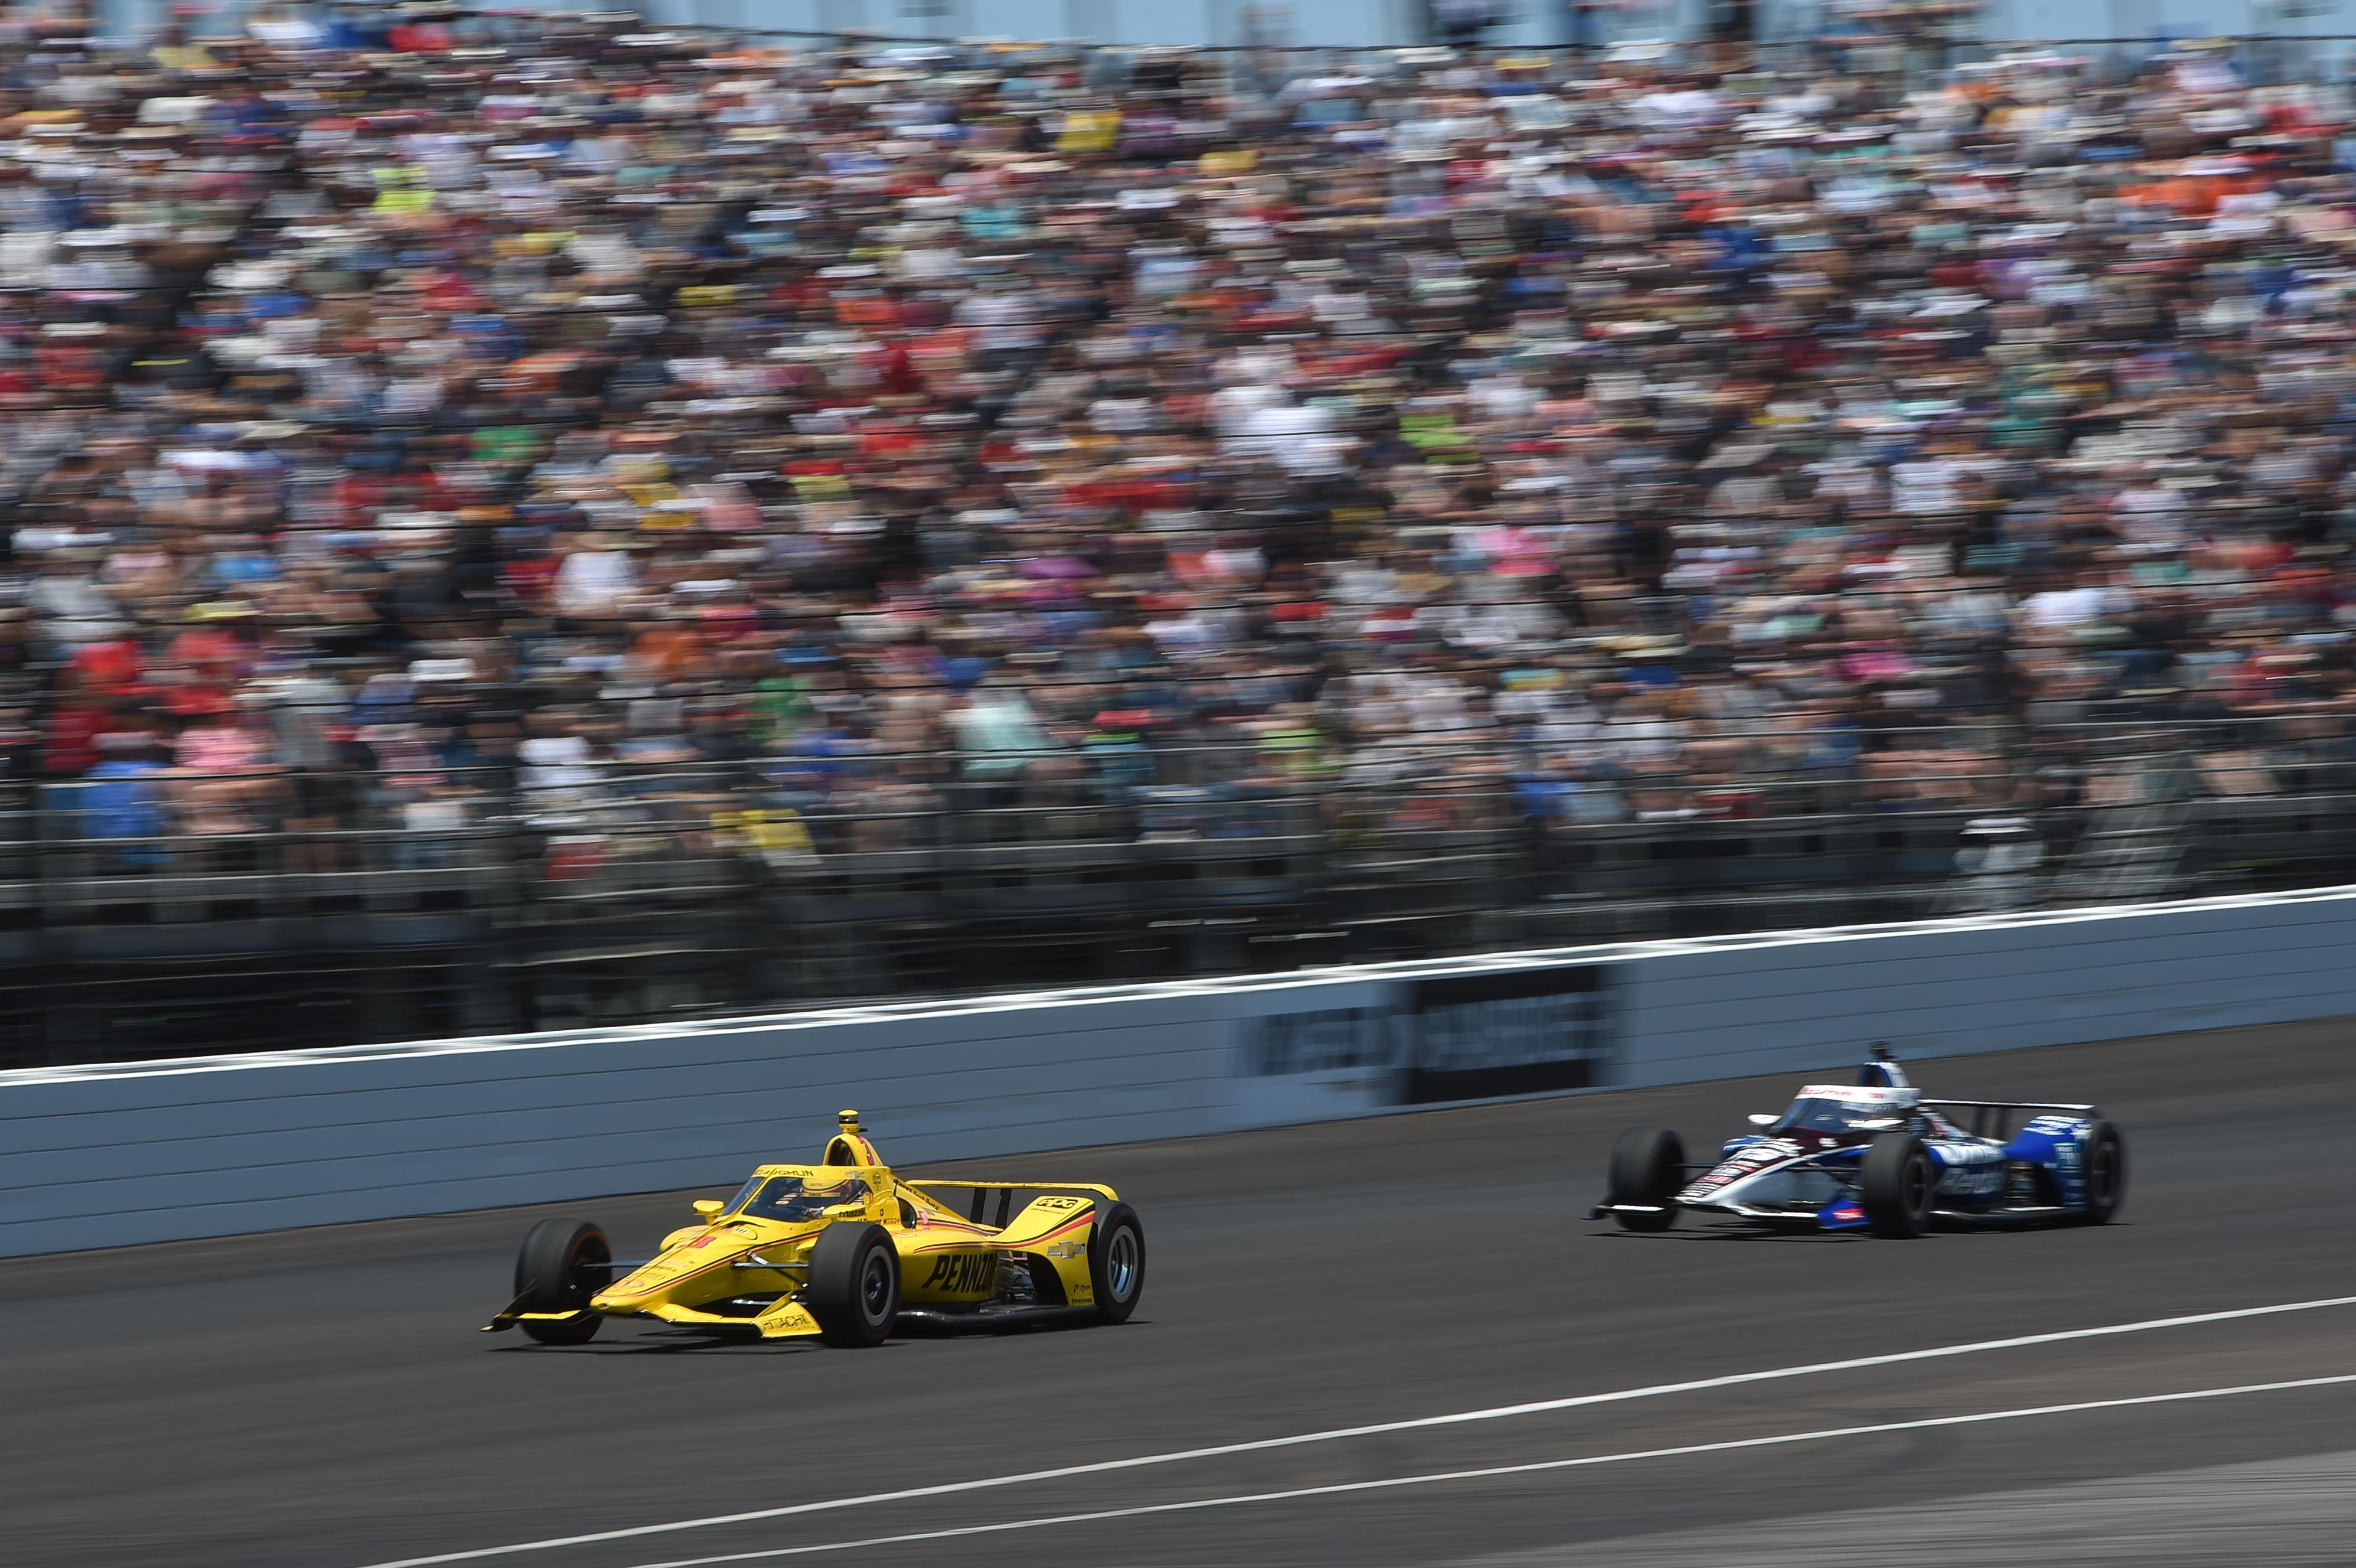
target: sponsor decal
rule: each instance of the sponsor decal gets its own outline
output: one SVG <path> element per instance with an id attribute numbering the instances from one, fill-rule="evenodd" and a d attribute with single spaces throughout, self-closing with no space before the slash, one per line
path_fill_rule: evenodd
<path id="1" fill-rule="evenodd" d="M 1412 1039 L 1403 1098 L 1408 1104 L 1483 1098 L 1592 1086 L 1595 1062 L 1602 1054 L 1603 966 L 1567 965 L 1498 975 L 1438 978 L 1414 982 L 1407 1008 Z"/>
<path id="2" fill-rule="evenodd" d="M 2069 1136 L 2057 1137 L 2053 1145 L 2054 1178 L 2062 1203 L 2072 1207 L 2084 1206 L 2088 1200 L 2087 1185 L 2083 1166 L 2083 1138 L 2088 1128 L 2083 1124 L 2073 1125 Z"/>
<path id="3" fill-rule="evenodd" d="M 1396 1043 L 1389 1025 L 1396 1010 L 1386 1006 L 1272 1015 L 1243 1020 L 1240 1051 L 1243 1076 L 1266 1078 L 1388 1068 L 1395 1062 Z"/>
<path id="4" fill-rule="evenodd" d="M 1701 1196 L 1717 1190 L 1801 1152 L 1796 1145 L 1784 1140 L 1763 1140 L 1743 1147 L 1687 1189 L 1687 1195 Z"/>
<path id="5" fill-rule="evenodd" d="M 974 1294 L 995 1289 L 999 1260 L 997 1253 L 967 1253 L 948 1254 L 937 1259 L 931 1273 L 920 1288 L 956 1295 Z"/>
<path id="6" fill-rule="evenodd" d="M 1472 1100 L 1593 1086 L 1607 1041 L 1608 965 L 1563 965 L 1496 974 L 1436 977 L 1369 987 L 1370 1005 L 1241 1019 L 1232 1027 L 1239 1101 L 1250 1120 L 1285 1121 L 1360 1114 L 1383 1105 Z"/>
<path id="7" fill-rule="evenodd" d="M 1954 1196 L 1980 1196 L 1994 1193 L 2003 1187 L 2005 1177 L 2001 1166 L 1977 1165 L 1950 1169 L 1941 1186 L 1941 1190 Z"/>

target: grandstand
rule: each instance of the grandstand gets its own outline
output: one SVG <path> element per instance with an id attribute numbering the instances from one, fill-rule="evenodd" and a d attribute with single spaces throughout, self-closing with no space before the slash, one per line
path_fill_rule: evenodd
<path id="1" fill-rule="evenodd" d="M 1959 57 L 1867 34 L 1791 48 L 1190 51 L 784 37 L 431 7 L 255 10 L 235 35 L 105 43 L 66 13 L 13 11 L 0 34 L 0 494 L 9 549 L 0 587 L 0 1056 L 19 1064 L 622 1021 L 819 998 L 1244 968 L 2342 880 L 2356 852 L 2347 556 L 2352 535 L 2350 101 L 2327 53 L 2192 46 Z"/>

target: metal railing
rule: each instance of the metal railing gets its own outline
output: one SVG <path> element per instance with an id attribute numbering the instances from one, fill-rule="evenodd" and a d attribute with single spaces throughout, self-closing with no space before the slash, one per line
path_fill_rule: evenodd
<path id="1" fill-rule="evenodd" d="M 1443 44 L 1436 38 L 1354 45 L 1266 38 L 1174 45 L 1047 37 L 958 36 L 873 28 L 851 30 L 799 29 L 661 18 L 662 6 L 595 14 L 524 6 L 455 5 L 437 18 L 474 45 L 521 42 L 552 27 L 576 37 L 596 32 L 628 40 L 635 53 L 745 43 L 852 59 L 922 50 L 960 69 L 984 69 L 1060 63 L 1079 66 L 1093 87 L 1116 86 L 1141 67 L 1166 75 L 1173 60 L 1202 64 L 1226 90 L 1276 93 L 1300 82 L 1401 76 L 1467 60 L 1511 62 L 1525 73 L 1537 61 L 1554 77 L 1584 76 L 1635 48 L 1648 60 L 1672 68 L 1724 69 L 1740 53 L 1771 69 L 1891 80 L 1913 89 L 2007 58 L 2066 56 L 2073 69 L 2101 79 L 2117 78 L 2153 58 L 2193 44 L 2231 62 L 2245 82 L 2260 86 L 2345 80 L 2356 35 L 2327 32 L 2254 33 L 2199 39 L 2147 34 L 2046 38 L 1983 36 L 1979 17 L 1888 9 L 1876 17 L 1815 16 L 1804 21 L 1762 6 L 1762 36 L 1746 41 L 1703 36 L 1665 37 L 1658 23 L 1622 27 L 1607 7 L 1588 15 L 1591 36 L 1564 40 Z M 398 19 L 399 0 L 372 0 L 370 6 Z"/>
<path id="2" fill-rule="evenodd" d="M 1567 766 L 1558 749 L 1503 738 L 1330 746 L 1307 753 L 1205 744 L 1031 755 L 782 756 L 730 763 L 195 776 L 170 771 L 0 789 L 0 1060 L 18 1064 L 584 1025 L 708 1013 L 758 1005 L 1442 955 L 1489 947 L 1912 918 L 1946 912 L 2314 884 L 2356 878 L 2356 717 L 2305 712 L 2265 718 L 1887 731 L 1858 751 L 1825 750 L 1821 729 L 1749 734 L 1756 766 L 1688 748 L 1633 767 L 1603 749 Z"/>

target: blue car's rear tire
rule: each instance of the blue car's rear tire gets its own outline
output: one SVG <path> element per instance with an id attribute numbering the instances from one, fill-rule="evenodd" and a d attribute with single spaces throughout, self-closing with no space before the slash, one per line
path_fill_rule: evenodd
<path id="1" fill-rule="evenodd" d="M 2109 1223 L 2123 1201 L 2127 1174 L 2126 1151 L 2123 1136 L 2114 1124 L 2097 1120 L 2089 1127 L 2082 1147 L 2082 1174 L 2087 1201 L 2082 1216 L 2088 1224 Z"/>
<path id="2" fill-rule="evenodd" d="M 1685 1184 L 1686 1158 L 1680 1139 L 1675 1132 L 1655 1128 L 1631 1128 L 1619 1136 L 1612 1155 L 1608 1182 L 1609 1204 L 1644 1205 L 1650 1212 L 1613 1211 L 1612 1217 L 1623 1230 L 1655 1233 L 1668 1230 L 1676 1223 L 1677 1211 L 1671 1200 Z"/>
<path id="3" fill-rule="evenodd" d="M 1865 1152 L 1859 1177 L 1859 1198 L 1874 1234 L 1888 1239 L 1910 1239 L 1921 1236 L 1927 1228 L 1938 1182 L 1937 1170 L 1921 1139 L 1906 1133 L 1890 1133 L 1876 1137 Z"/>
<path id="4" fill-rule="evenodd" d="M 538 1313 L 584 1313 L 572 1322 L 523 1322 L 519 1325 L 528 1338 L 543 1344 L 582 1344 L 594 1337 L 604 1319 L 597 1314 L 584 1311 L 594 1296 L 610 1282 L 611 1250 L 603 1231 L 592 1221 L 555 1218 L 540 1221 L 528 1233 L 518 1257 L 513 1284 L 518 1294 L 530 1293 L 522 1310 Z"/>

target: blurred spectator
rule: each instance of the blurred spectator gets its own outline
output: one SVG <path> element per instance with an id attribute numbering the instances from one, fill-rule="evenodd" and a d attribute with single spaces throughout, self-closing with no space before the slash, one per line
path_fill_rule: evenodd
<path id="1" fill-rule="evenodd" d="M 59 27 L 0 26 L 1 495 L 12 522 L 0 658 L 44 775 L 106 784 L 106 817 L 223 838 L 294 826 L 324 869 L 365 809 L 437 855 L 512 781 L 575 862 L 609 818 L 691 823 L 788 867 L 849 816 L 848 845 L 890 848 L 944 798 L 1065 807 L 1152 801 L 1157 823 L 1209 822 L 1205 803 L 1363 789 L 1399 825 L 1684 819 L 1826 810 L 1989 809 L 2017 797 L 2001 773 L 2065 794 L 2083 726 L 2123 715 L 2201 725 L 2208 788 L 2275 789 L 2277 763 L 2222 722 L 2340 723 L 2356 703 L 2347 581 L 2356 528 L 2356 205 L 2338 87 L 2245 81 L 2224 51 L 2182 45 L 2132 61 L 2029 54 L 1912 79 L 1902 51 L 1836 43 L 1820 51 L 1367 52 L 1345 77 L 1172 50 L 1120 58 L 1048 48 L 778 48 L 582 17 L 263 8 L 233 35 L 112 46 Z M 1477 0 L 1433 15 L 1460 46 L 1494 19 Z M 105 738 L 162 736 L 176 764 L 153 786 L 154 760 Z"/>
<path id="2" fill-rule="evenodd" d="M 118 843 L 111 869 L 141 870 L 166 863 L 166 848 L 158 841 L 167 833 L 162 790 L 155 779 L 166 767 L 155 756 L 153 738 L 140 731 L 111 732 L 98 738 L 101 759 L 88 770 L 76 799 L 83 837 Z"/>

